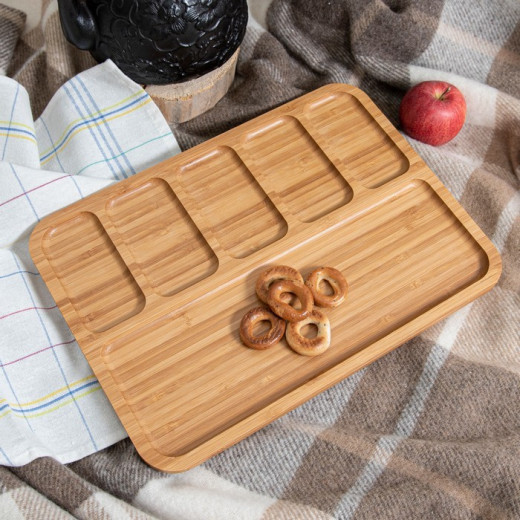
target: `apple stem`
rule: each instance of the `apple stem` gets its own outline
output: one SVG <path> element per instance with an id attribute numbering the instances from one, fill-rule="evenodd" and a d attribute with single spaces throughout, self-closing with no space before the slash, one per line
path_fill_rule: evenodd
<path id="1" fill-rule="evenodd" d="M 442 93 L 439 97 L 440 100 L 443 100 L 445 95 L 451 90 L 451 88 L 449 85 Z"/>

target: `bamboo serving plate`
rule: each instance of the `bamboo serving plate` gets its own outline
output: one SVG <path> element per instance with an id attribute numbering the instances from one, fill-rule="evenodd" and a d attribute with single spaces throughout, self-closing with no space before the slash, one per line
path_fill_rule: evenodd
<path id="1" fill-rule="evenodd" d="M 30 239 L 31 254 L 67 322 L 140 455 L 151 465 L 165 471 L 182 471 L 197 465 L 390 351 L 493 287 L 500 275 L 502 261 L 493 245 L 406 141 L 362 91 L 351 86 L 336 84 L 323 87 L 46 217 L 36 227 Z M 330 350 L 314 358 L 297 355 L 283 341 L 269 350 L 259 351 L 245 347 L 238 336 L 241 317 L 258 302 L 254 283 L 264 267 L 276 264 L 291 265 L 305 275 L 317 266 L 331 266 L 341 270 L 350 285 L 346 302 L 326 312 L 331 322 L 332 340 Z"/>

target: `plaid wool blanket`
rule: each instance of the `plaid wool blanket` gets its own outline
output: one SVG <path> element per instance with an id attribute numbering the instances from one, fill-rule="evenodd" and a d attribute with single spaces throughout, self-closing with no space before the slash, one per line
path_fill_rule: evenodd
<path id="1" fill-rule="evenodd" d="M 408 140 L 495 245 L 502 256 L 503 270 L 500 280 L 492 290 L 412 340 L 196 468 L 180 474 L 160 473 L 142 461 L 128 438 L 72 463 L 62 464 L 46 456 L 23 466 L 0 466 L 0 518 L 13 519 L 109 518 L 202 520 L 261 519 L 520 519 L 520 3 L 516 0 L 250 0 L 250 21 L 240 53 L 235 80 L 228 94 L 209 112 L 170 129 L 184 150 L 327 83 L 348 83 L 363 89 L 397 128 L 399 103 L 408 87 L 423 80 L 440 79 L 457 85 L 466 97 L 468 112 L 463 131 L 452 141 L 438 148 Z M 89 54 L 72 48 L 63 38 L 55 1 L 13 2 L 0 6 L 0 73 L 17 80 L 27 90 L 35 120 L 43 111 L 59 87 L 76 74 L 96 65 Z"/>

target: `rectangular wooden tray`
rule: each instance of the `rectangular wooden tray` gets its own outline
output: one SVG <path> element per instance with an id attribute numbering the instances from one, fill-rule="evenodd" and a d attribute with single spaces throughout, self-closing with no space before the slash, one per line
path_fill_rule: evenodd
<path id="1" fill-rule="evenodd" d="M 391 350 L 490 289 L 500 277 L 501 261 L 496 249 L 406 141 L 362 91 L 349 85 L 333 84 L 317 90 L 42 219 L 31 236 L 30 249 L 35 262 L 84 353 L 139 453 L 151 465 L 164 471 L 182 471 L 199 464 Z M 258 302 L 254 288 L 259 271 L 271 264 L 292 265 L 304 275 L 317 266 L 330 265 L 342 271 L 350 285 L 347 302 L 327 312 L 331 322 L 332 344 L 328 352 L 313 358 L 299 356 L 283 342 L 266 351 L 255 351 L 242 345 L 238 332 L 241 316 Z"/>

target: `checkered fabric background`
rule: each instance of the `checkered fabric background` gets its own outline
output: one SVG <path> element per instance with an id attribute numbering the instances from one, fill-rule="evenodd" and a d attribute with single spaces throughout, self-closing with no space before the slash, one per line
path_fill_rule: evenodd
<path id="1" fill-rule="evenodd" d="M 0 511 L 10 518 L 150 518 L 196 520 L 246 520 L 399 519 L 515 520 L 520 518 L 520 32 L 520 3 L 516 0 L 475 1 L 456 0 L 248 0 L 252 16 L 241 50 L 234 85 L 214 109 L 191 121 L 171 128 L 183 150 L 328 82 L 352 83 L 366 92 L 397 127 L 399 103 L 408 87 L 424 79 L 445 79 L 461 88 L 469 106 L 465 127 L 453 141 L 439 148 L 409 141 L 501 252 L 503 273 L 495 289 L 376 362 L 200 466 L 182 474 L 168 475 L 146 466 L 127 439 L 67 465 L 47 456 L 20 467 L 0 467 Z M 57 90 L 68 80 L 93 65 L 91 57 L 66 45 L 60 30 L 55 1 L 42 0 L 39 18 L 29 10 L 23 33 L 23 20 L 12 10 L 0 10 L 2 24 L 0 66 L 27 90 L 34 116 L 39 117 Z M 20 268 L 8 252 L 9 277 L 20 282 L 21 307 L 53 307 L 42 295 L 32 303 L 22 279 L 31 284 L 37 275 L 12 273 L 21 269 L 33 272 L 23 246 L 14 248 Z M 8 194 L 35 222 L 35 215 L 22 192 L 64 175 L 58 165 L 53 176 L 38 182 L 15 166 L 24 187 Z M 63 178 L 28 194 L 37 212 L 43 211 L 36 193 L 60 187 L 76 189 L 71 181 Z M 51 352 L 55 351 L 60 358 L 73 344 L 46 349 L 56 372 L 56 391 L 66 386 Z M 121 159 L 105 172 L 107 183 L 127 167 Z M 91 166 L 83 171 L 81 189 L 85 195 L 97 179 L 87 176 Z M 56 146 L 66 127 L 51 130 L 48 118 L 43 117 Z M 76 401 L 85 415 L 84 402 L 101 394 L 98 390 Z M 28 351 L 1 358 L 2 364 L 23 357 Z M 10 167 L 2 176 L 18 184 Z M 70 385 L 82 377 L 65 372 Z M 34 350 L 51 346 L 45 336 Z M 36 309 L 14 315 L 32 314 L 41 329 Z M 67 406 L 81 425 L 75 404 Z M 108 158 L 119 153 L 112 140 L 112 153 L 105 149 Z M 98 104 L 100 109 L 123 100 L 125 96 L 106 104 Z M 39 152 L 53 152 L 48 141 Z M 21 405 L 35 400 L 19 395 Z M 73 83 L 88 104 L 80 83 Z M 30 223 L 17 229 L 29 234 Z M 15 7 L 29 2 L 8 0 Z M 41 317 L 57 311 L 39 310 Z M 51 337 L 51 343 L 71 340 Z M 102 157 L 88 159 L 81 168 Z M 10 392 L 5 379 L 1 391 Z M 86 442 L 89 434 L 80 425 Z"/>

